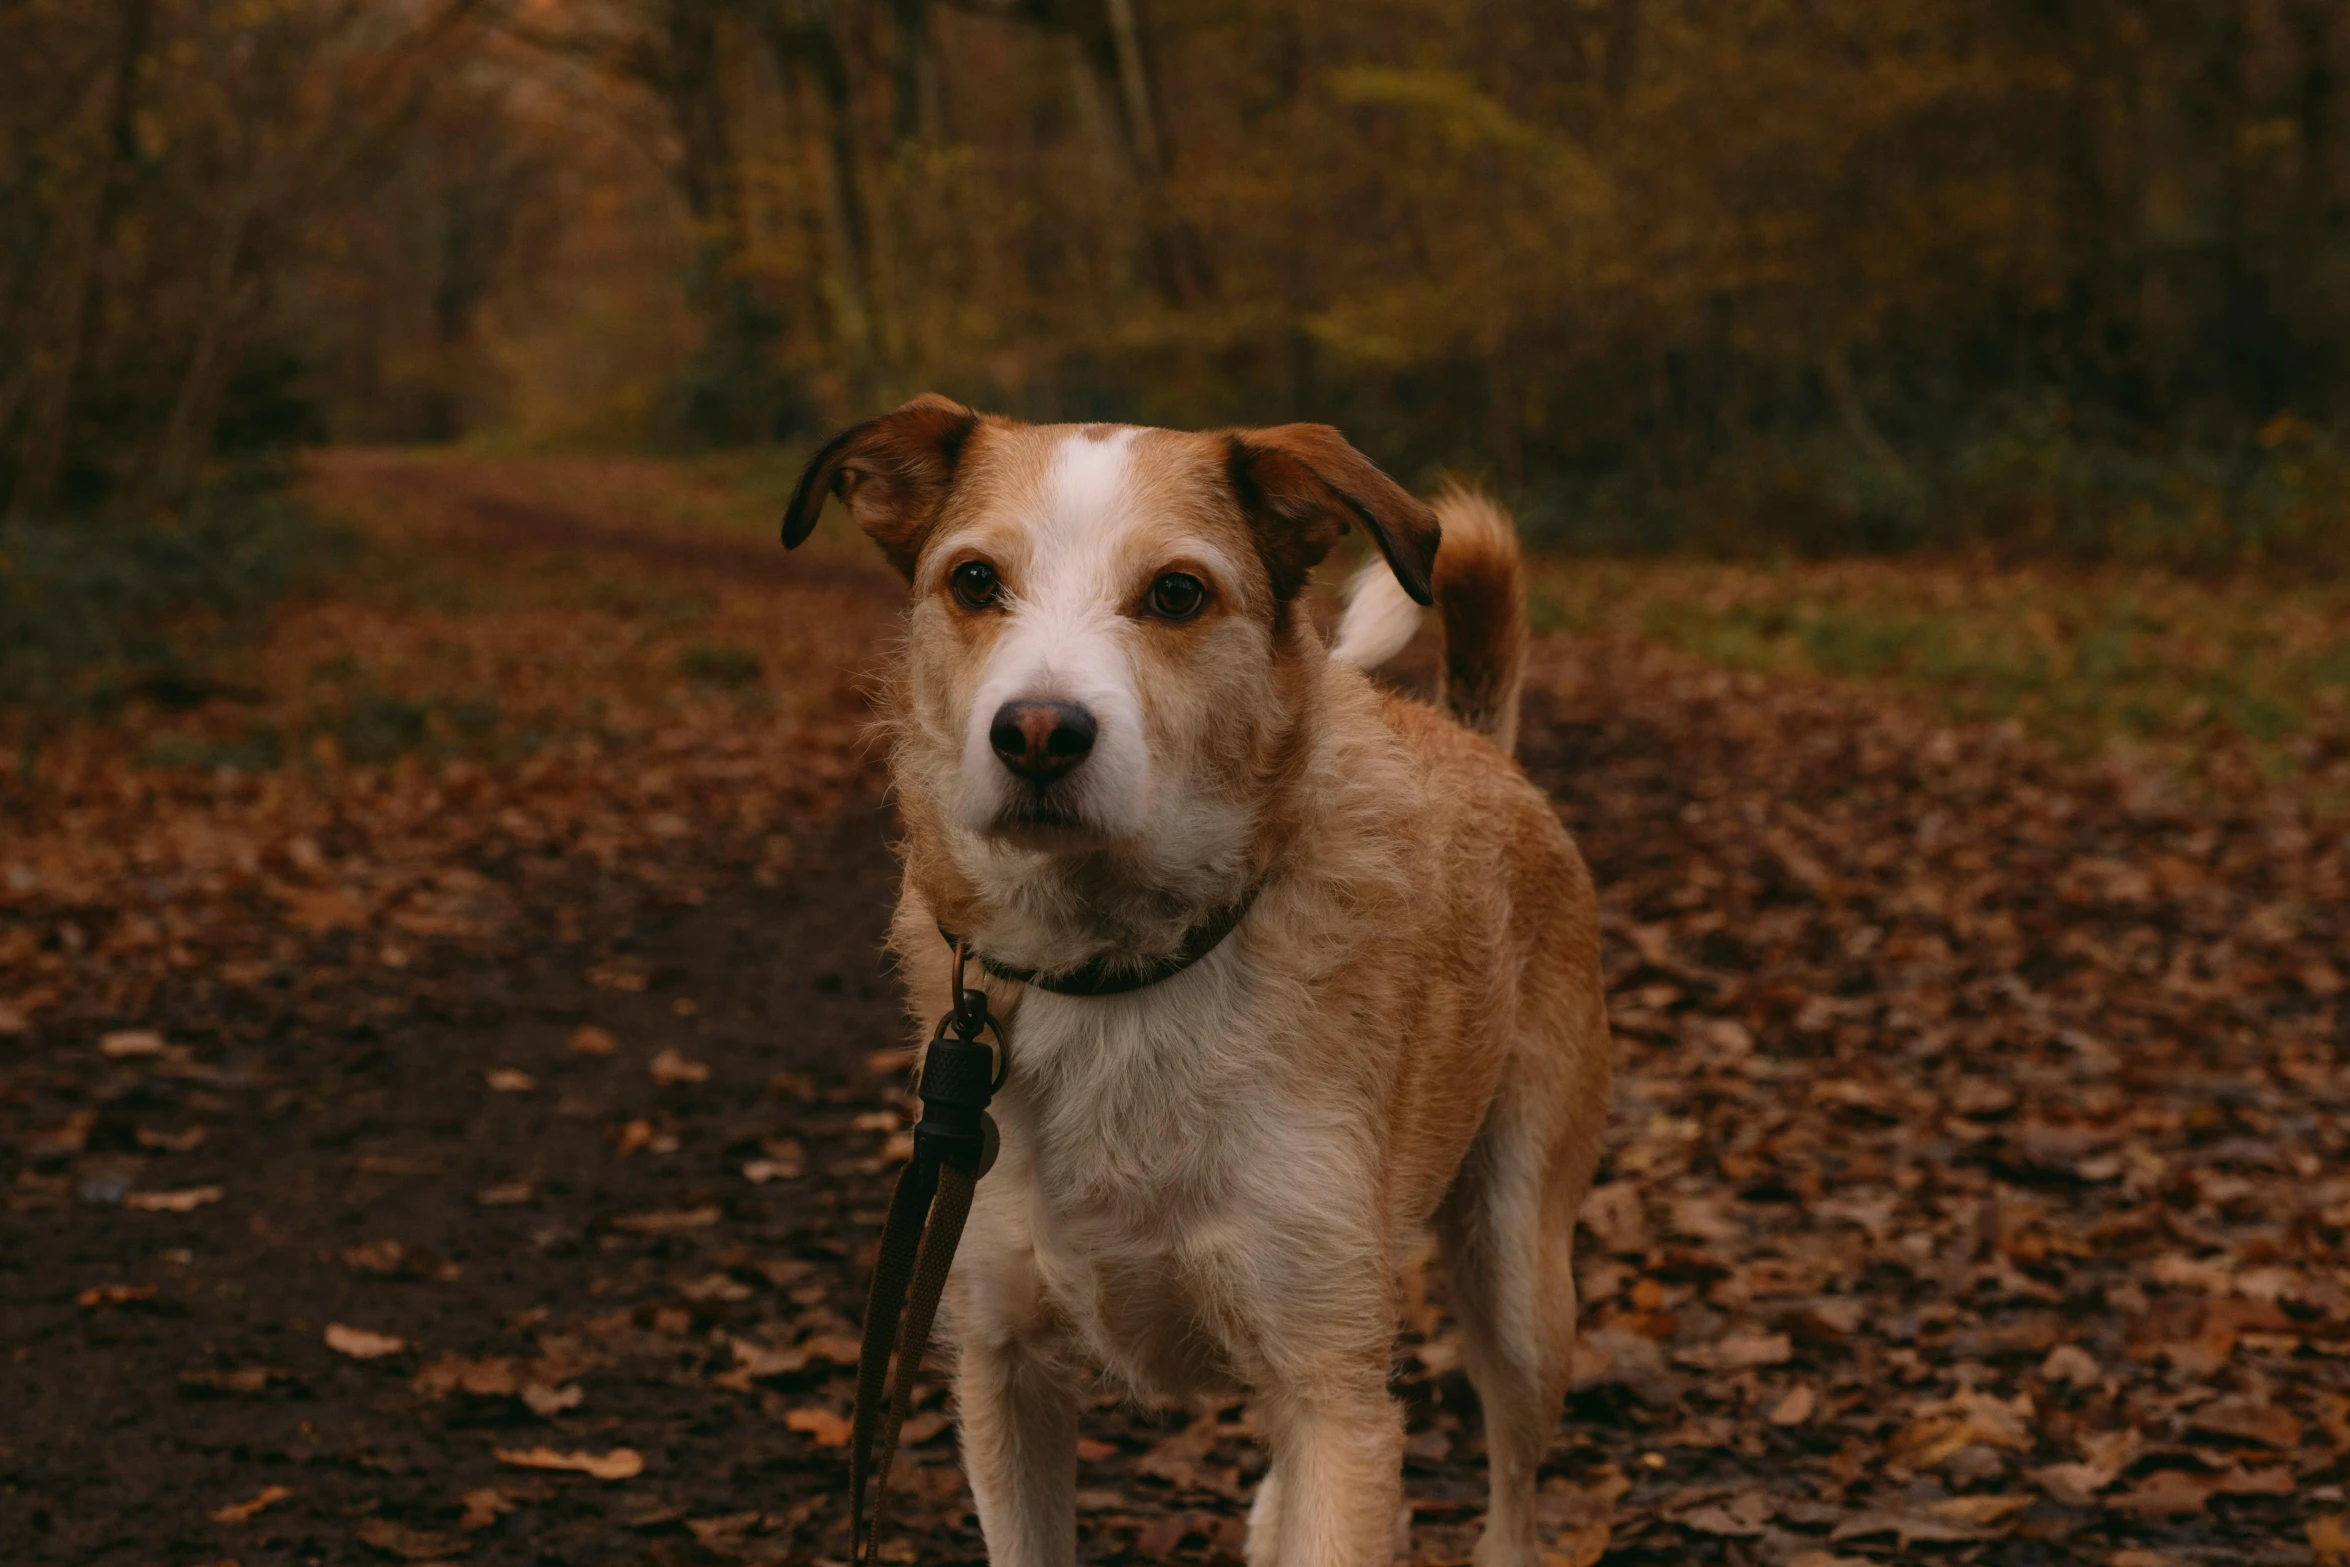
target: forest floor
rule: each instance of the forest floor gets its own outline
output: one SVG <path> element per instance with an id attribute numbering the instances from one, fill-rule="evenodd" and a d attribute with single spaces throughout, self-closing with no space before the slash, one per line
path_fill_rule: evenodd
<path id="1" fill-rule="evenodd" d="M 653 463 L 339 454 L 317 465 L 311 498 L 358 531 L 361 565 L 277 611 L 207 668 L 47 733 L 0 781 L 0 1549 L 10 1564 L 813 1562 L 846 1558 L 844 1422 L 865 1271 L 905 1133 L 902 1011 L 877 951 L 894 881 L 862 682 L 888 646 L 896 583 L 839 521 L 801 557 L 775 547 L 763 480 Z M 1606 912 L 1619 1096 L 1602 1180 L 1586 1211 L 1579 1376 L 1541 1491 L 1556 1563 L 2344 1563 L 2350 1452 L 2350 765 L 2337 660 L 2350 619 L 2303 595 L 2137 583 L 2117 621 L 2114 584 L 1892 566 L 1774 573 L 1564 563 L 1548 568 L 1522 752 L 1594 865 Z M 1080 1445 L 1081 1560 L 1234 1562 L 1258 1457 L 1245 1404 L 1142 1410 L 1102 1397 Z M 1465 1561 L 1483 1488 L 1476 1416 L 1437 1284 L 1409 1291 L 1395 1383 L 1407 1406 L 1414 1562 Z M 908 1428 L 891 1559 L 975 1563 L 981 1550 L 936 1388 Z"/>

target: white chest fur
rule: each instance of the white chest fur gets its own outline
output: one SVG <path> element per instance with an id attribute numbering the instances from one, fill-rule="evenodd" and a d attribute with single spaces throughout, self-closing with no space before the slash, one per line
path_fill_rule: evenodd
<path id="1" fill-rule="evenodd" d="M 1168 1393 L 1231 1380 L 1251 1381 L 1333 1302 L 1320 1300 L 1337 1276 L 1361 1277 L 1360 1249 L 1379 1247 L 1373 1155 L 1326 1096 L 1300 1093 L 1298 1072 L 1313 1056 L 1310 1040 L 1275 1037 L 1286 1008 L 1266 1005 L 1265 986 L 1237 948 L 1220 951 L 1189 971 L 1131 996 L 1080 998 L 1030 994 L 1014 1018 L 1014 1073 L 998 1103 L 1005 1155 L 990 1181 L 1004 1183 L 977 1221 L 1028 1232 L 996 1239 L 1030 1247 L 1048 1296 L 1104 1367 L 1142 1391 Z"/>

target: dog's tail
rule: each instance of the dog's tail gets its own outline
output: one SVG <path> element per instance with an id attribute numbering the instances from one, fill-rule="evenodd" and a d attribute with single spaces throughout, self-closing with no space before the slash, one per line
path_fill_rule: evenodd
<path id="1" fill-rule="evenodd" d="M 1458 721 L 1509 751 L 1514 750 L 1527 638 L 1522 550 L 1512 518 L 1488 497 L 1453 484 L 1431 503 L 1443 528 L 1432 580 L 1443 633 L 1440 702 Z M 1418 629 L 1421 613 L 1382 560 L 1374 559 L 1348 585 L 1348 604 L 1330 656 L 1365 669 L 1374 668 L 1400 653 Z"/>

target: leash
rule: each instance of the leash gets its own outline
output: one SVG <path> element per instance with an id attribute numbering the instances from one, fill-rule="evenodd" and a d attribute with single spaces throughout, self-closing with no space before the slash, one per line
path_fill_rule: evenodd
<path id="1" fill-rule="evenodd" d="M 885 1513 L 887 1476 L 957 1244 L 967 1220 L 976 1180 L 994 1163 L 996 1130 L 986 1111 L 1010 1064 L 1001 1029 L 989 1015 L 986 993 L 963 986 L 967 951 L 955 942 L 952 1000 L 925 1052 L 917 1085 L 924 1111 L 913 1132 L 913 1155 L 894 1188 L 869 1291 L 851 1436 L 852 1563 L 870 1567 Z M 874 1493 L 870 1519 L 864 1502 L 869 1482 Z M 991 1051 L 979 1036 L 994 1032 L 997 1047 Z M 894 1383 L 887 1377 L 894 1343 L 896 1364 Z"/>
<path id="2" fill-rule="evenodd" d="M 894 1188 L 869 1289 L 851 1434 L 852 1564 L 871 1567 L 885 1515 L 888 1474 L 957 1245 L 968 1217 L 976 1182 L 994 1163 L 999 1140 L 988 1107 L 1009 1070 L 1009 1044 L 982 991 L 964 986 L 968 963 L 974 958 L 993 977 L 1075 997 L 1123 994 L 1153 985 L 1195 964 L 1223 941 L 1244 918 L 1260 889 L 1252 887 L 1240 900 L 1190 930 L 1175 953 L 1145 964 L 1122 966 L 1101 957 L 1072 971 L 1046 975 L 993 962 L 969 952 L 965 940 L 939 929 L 953 950 L 952 1002 L 924 1052 L 917 1088 L 924 1110 L 913 1131 L 913 1155 Z M 992 1051 L 980 1036 L 995 1038 Z"/>

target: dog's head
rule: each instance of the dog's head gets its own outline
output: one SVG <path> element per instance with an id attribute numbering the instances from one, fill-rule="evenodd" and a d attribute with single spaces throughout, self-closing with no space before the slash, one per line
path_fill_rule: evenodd
<path id="1" fill-rule="evenodd" d="M 900 786 L 973 847 L 1053 856 L 1110 853 L 1123 860 L 1227 868 L 1244 848 L 1285 740 L 1295 731 L 1322 653 L 1295 601 L 1313 567 L 1350 526 L 1369 534 L 1411 596 L 1426 604 L 1439 533 L 1436 517 L 1326 425 L 1196 433 L 1111 425 L 1033 426 L 979 413 L 931 395 L 834 436 L 800 477 L 783 522 L 784 543 L 798 545 L 835 495 L 911 584 L 907 654 L 896 685 Z"/>

